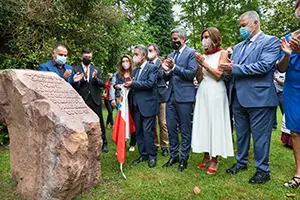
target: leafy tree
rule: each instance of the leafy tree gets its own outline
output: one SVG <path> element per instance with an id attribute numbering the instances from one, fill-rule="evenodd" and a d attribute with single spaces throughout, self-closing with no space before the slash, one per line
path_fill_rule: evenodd
<path id="1" fill-rule="evenodd" d="M 162 56 L 168 55 L 171 51 L 171 47 L 170 34 L 171 31 L 174 26 L 174 21 L 172 8 L 172 4 L 170 0 L 153 0 L 152 4 L 154 7 L 150 15 L 148 23 L 152 29 L 151 33 L 153 38 L 153 42 L 157 44 L 159 47 L 161 57 Z"/>
<path id="2" fill-rule="evenodd" d="M 241 14 L 249 10 L 255 10 L 260 13 L 258 0 L 249 0 L 245 1 L 233 0 L 187 0 L 180 3 L 183 9 L 182 15 L 180 17 L 180 22 L 183 23 L 188 30 L 191 30 L 190 39 L 190 45 L 197 49 L 201 49 L 201 43 L 200 39 L 201 33 L 205 28 L 213 26 L 219 29 L 221 33 L 223 40 L 223 47 L 233 45 L 239 42 L 240 38 L 238 32 L 238 19 Z"/>
<path id="3" fill-rule="evenodd" d="M 284 0 L 278 1 L 266 0 L 261 2 L 262 11 L 263 13 L 262 18 L 263 22 L 262 25 L 262 29 L 268 34 L 274 35 L 278 37 L 283 37 L 281 36 L 288 34 L 286 33 L 292 32 L 298 29 L 299 27 L 299 23 L 296 19 L 295 14 L 295 0 Z"/>

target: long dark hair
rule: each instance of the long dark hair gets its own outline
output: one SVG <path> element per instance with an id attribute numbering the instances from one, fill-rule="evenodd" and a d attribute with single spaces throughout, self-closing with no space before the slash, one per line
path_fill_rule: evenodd
<path id="1" fill-rule="evenodd" d="M 126 54 L 125 54 L 121 56 L 120 61 L 118 65 L 118 74 L 122 80 L 125 80 L 124 76 L 125 72 L 129 72 L 130 74 L 131 75 L 134 68 L 134 64 L 132 59 L 131 56 L 130 56 Z M 129 59 L 130 67 L 129 69 L 125 70 L 122 66 L 122 62 L 123 58 L 127 58 Z"/>

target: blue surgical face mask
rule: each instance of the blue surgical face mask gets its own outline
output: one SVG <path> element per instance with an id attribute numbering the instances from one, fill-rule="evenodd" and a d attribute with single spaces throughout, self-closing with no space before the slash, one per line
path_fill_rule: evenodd
<path id="1" fill-rule="evenodd" d="M 240 30 L 240 36 L 244 39 L 248 39 L 251 35 L 251 33 L 248 29 L 248 27 L 241 27 Z"/>
<path id="2" fill-rule="evenodd" d="M 64 65 L 66 62 L 67 58 L 65 56 L 61 56 L 57 55 L 56 58 L 56 60 L 55 60 L 57 64 L 62 65 Z"/>

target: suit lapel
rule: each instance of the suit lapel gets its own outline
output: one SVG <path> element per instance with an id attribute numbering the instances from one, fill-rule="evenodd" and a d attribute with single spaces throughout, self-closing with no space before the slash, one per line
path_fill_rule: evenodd
<path id="1" fill-rule="evenodd" d="M 249 55 L 255 48 L 256 50 L 257 45 L 261 43 L 261 41 L 263 38 L 263 33 L 261 33 L 255 40 L 248 49 L 249 50 L 246 50 L 245 54 L 240 63 L 243 63 Z"/>
<path id="2" fill-rule="evenodd" d="M 138 78 L 141 79 L 142 76 L 146 73 L 148 69 L 148 64 L 149 66 L 148 62 L 147 62 L 142 71 Z"/>
<path id="3" fill-rule="evenodd" d="M 159 66 L 160 62 L 160 59 L 156 59 L 158 60 L 154 63 L 156 66 Z"/>

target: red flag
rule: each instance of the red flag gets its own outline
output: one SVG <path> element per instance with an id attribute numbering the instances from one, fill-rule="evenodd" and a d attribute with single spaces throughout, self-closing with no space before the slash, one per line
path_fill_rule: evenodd
<path id="1" fill-rule="evenodd" d="M 128 138 L 131 133 L 135 132 L 135 128 L 133 119 L 129 110 L 128 101 L 128 94 L 130 89 L 126 88 L 124 86 L 121 88 L 121 92 L 122 96 L 120 97 L 122 101 L 120 102 L 121 106 L 118 113 L 117 114 L 114 126 L 112 137 L 117 147 L 117 156 L 119 163 L 123 163 L 125 162 L 126 154 L 126 138 Z"/>

